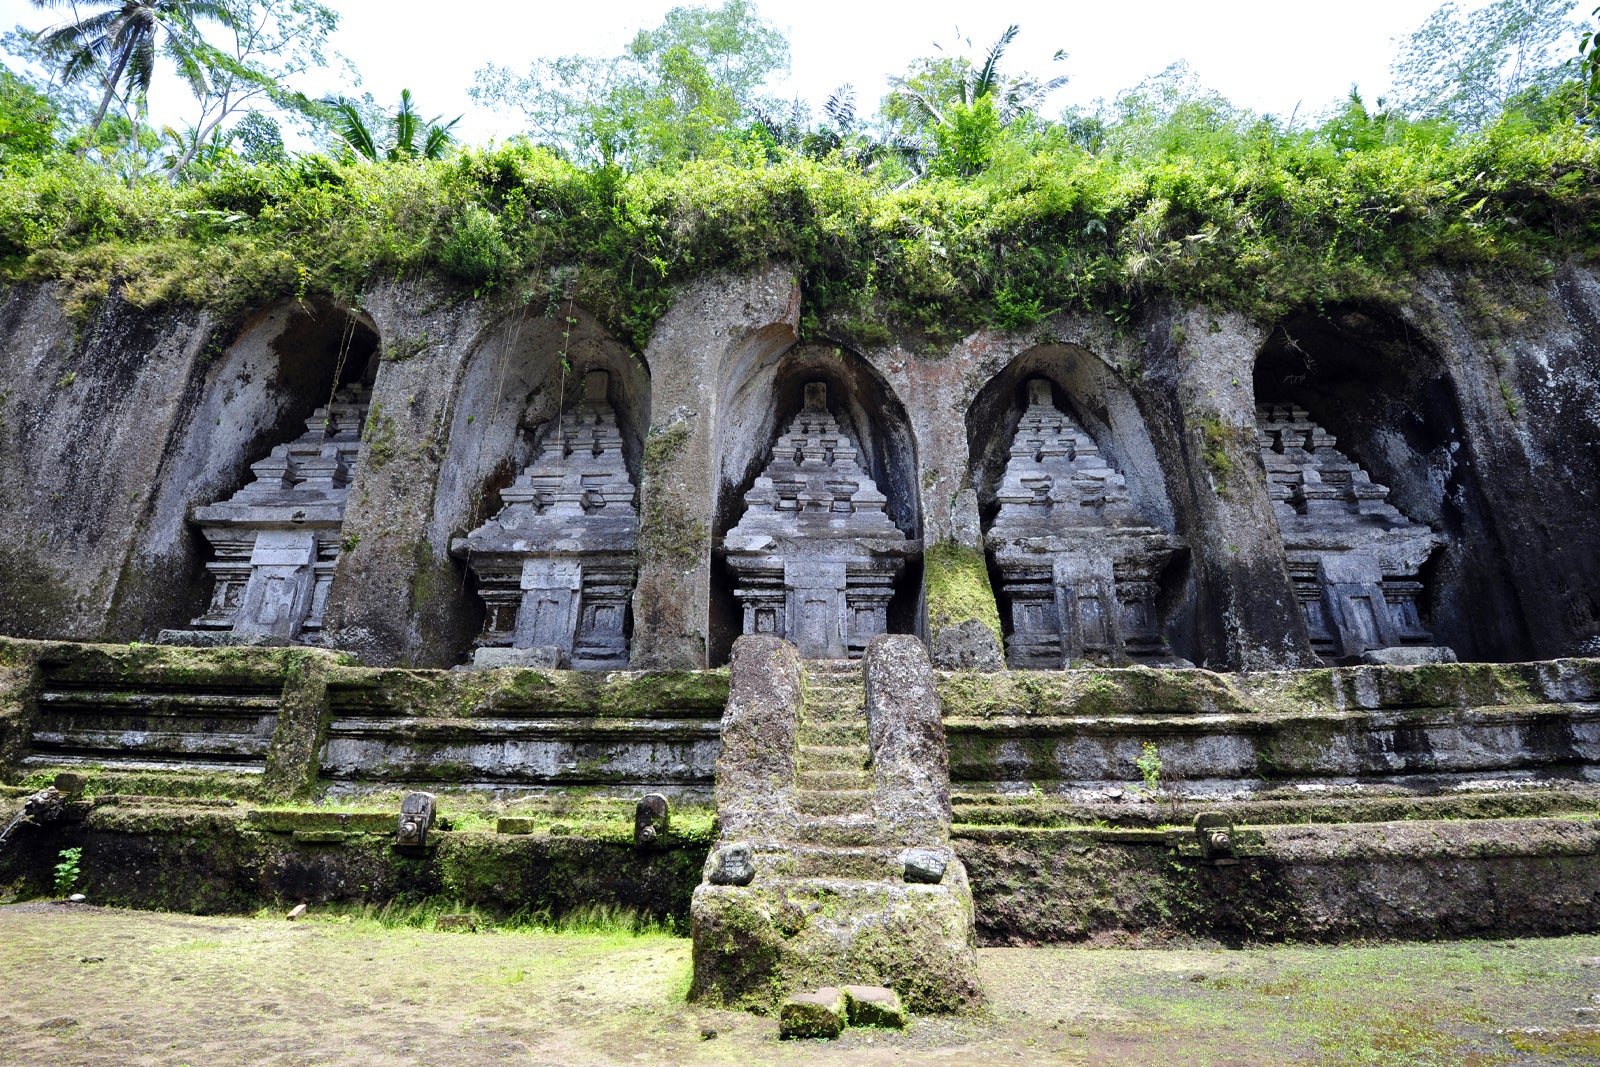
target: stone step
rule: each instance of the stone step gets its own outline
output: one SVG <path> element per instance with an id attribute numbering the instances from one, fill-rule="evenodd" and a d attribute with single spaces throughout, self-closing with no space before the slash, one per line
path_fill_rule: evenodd
<path id="1" fill-rule="evenodd" d="M 813 745 L 800 745 L 797 755 L 797 768 L 803 772 L 835 770 L 863 770 L 870 766 L 870 748 L 866 743 L 861 744 Z"/>
<path id="2" fill-rule="evenodd" d="M 768 879 L 810 878 L 901 881 L 903 868 L 899 858 L 901 849 L 897 847 L 859 846 L 816 846 L 785 843 L 781 850 L 757 850 L 757 870 L 767 872 Z"/>
<path id="3" fill-rule="evenodd" d="M 808 674 L 852 674 L 858 676 L 862 673 L 862 665 L 859 661 L 843 659 L 808 659 L 802 661 L 803 670 Z"/>
<path id="4" fill-rule="evenodd" d="M 832 790 L 854 790 L 871 789 L 874 781 L 872 773 L 862 768 L 818 769 L 814 770 L 802 768 L 797 777 L 797 785 L 802 789 L 815 791 Z"/>
<path id="5" fill-rule="evenodd" d="M 796 837 L 798 841 L 813 845 L 842 846 L 865 846 L 881 844 L 881 835 L 874 819 L 868 814 L 842 814 L 802 815 L 798 822 Z"/>
<path id="6" fill-rule="evenodd" d="M 858 723 L 864 727 L 866 723 L 864 712 L 859 706 L 854 708 L 807 708 L 801 717 L 801 723 L 810 722 L 821 724 L 835 724 Z"/>
<path id="7" fill-rule="evenodd" d="M 797 729 L 796 736 L 798 744 L 803 747 L 817 746 L 824 747 L 833 747 L 851 745 L 865 746 L 868 742 L 868 734 L 865 721 L 848 723 L 814 723 L 802 722 Z"/>
<path id="8" fill-rule="evenodd" d="M 802 790 L 797 794 L 797 808 L 802 815 L 844 815 L 871 812 L 872 794 L 870 790 L 845 790 L 841 789 L 821 790 Z"/>

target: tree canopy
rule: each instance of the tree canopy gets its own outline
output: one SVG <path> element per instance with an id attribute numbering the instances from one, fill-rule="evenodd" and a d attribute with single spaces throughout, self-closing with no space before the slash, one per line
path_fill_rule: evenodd
<path id="1" fill-rule="evenodd" d="M 527 116 L 532 134 L 583 163 L 637 167 L 678 162 L 708 155 L 774 105 L 762 88 L 773 74 L 789 69 L 789 45 L 784 35 L 759 15 L 748 0 L 727 0 L 718 8 L 677 7 L 668 12 L 659 28 L 639 32 L 621 57 L 573 56 L 536 60 L 524 75 L 493 65 L 480 69 L 472 93 L 479 102 L 498 107 L 519 109 Z"/>

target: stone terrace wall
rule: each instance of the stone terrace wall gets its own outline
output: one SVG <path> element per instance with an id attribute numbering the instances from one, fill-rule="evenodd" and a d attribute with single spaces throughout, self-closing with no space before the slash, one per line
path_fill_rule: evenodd
<path id="1" fill-rule="evenodd" d="M 709 793 L 719 743 L 718 726 L 727 695 L 727 673 L 518 671 L 460 673 L 369 669 L 353 666 L 349 658 L 309 649 L 177 649 L 158 646 L 102 646 L 0 640 L 0 755 L 8 759 L 0 772 L 8 780 L 41 768 L 92 767 L 126 773 L 173 772 L 195 778 L 195 788 L 248 797 L 284 798 L 321 792 L 403 787 L 544 789 L 555 786 L 602 786 L 692 794 Z"/>
<path id="2" fill-rule="evenodd" d="M 950 672 L 941 676 L 939 691 L 949 741 L 953 784 L 965 791 L 1100 791 L 1142 781 L 1136 761 L 1147 742 L 1157 745 L 1164 781 L 1191 793 L 1231 793 L 1293 783 L 1393 780 L 1446 782 L 1483 777 L 1571 777 L 1600 780 L 1600 660 L 1586 659 L 1524 664 L 1455 664 L 1357 667 L 1241 675 L 1134 668 L 1061 672 L 1010 672 L 1001 676 Z"/>

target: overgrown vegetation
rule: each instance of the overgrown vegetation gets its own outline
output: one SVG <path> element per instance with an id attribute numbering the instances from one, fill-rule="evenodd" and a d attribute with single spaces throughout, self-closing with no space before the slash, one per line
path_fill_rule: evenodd
<path id="1" fill-rule="evenodd" d="M 1237 109 L 1175 69 L 1093 111 L 1041 117 L 1036 79 L 998 74 L 1000 41 L 984 64 L 920 61 L 870 124 L 837 96 L 820 128 L 763 114 L 758 75 L 781 67 L 785 51 L 746 4 L 727 4 L 698 23 L 672 20 L 626 59 L 564 89 L 521 84 L 521 105 L 534 90 L 549 146 L 525 140 L 389 162 L 279 153 L 256 163 L 224 152 L 184 183 L 126 175 L 68 150 L 7 151 L 0 159 L 0 277 L 14 281 L 59 280 L 79 312 L 113 292 L 135 303 L 193 302 L 230 314 L 282 296 L 327 295 L 350 303 L 381 282 L 433 275 L 457 281 L 465 292 L 546 310 L 576 300 L 642 347 L 677 283 L 709 271 L 792 263 L 802 274 L 807 335 L 848 340 L 896 337 L 933 349 L 974 326 L 1025 328 L 1060 310 L 1101 314 L 1127 325 L 1139 303 L 1164 295 L 1272 319 L 1290 310 L 1354 300 L 1394 303 L 1430 268 L 1535 280 L 1600 248 L 1600 144 L 1591 135 L 1584 81 L 1568 75 L 1507 81 L 1493 65 L 1516 43 L 1471 42 L 1478 67 L 1436 72 L 1426 110 L 1370 109 L 1358 95 L 1311 126 Z M 612 128 L 632 94 L 676 100 L 696 85 L 709 96 L 686 119 L 667 107 L 646 127 Z M 6 90 L 17 108 L 49 122 L 46 102 L 16 86 Z M 1511 98 L 1466 92 L 1473 77 Z M 1473 115 L 1451 113 L 1449 101 L 1471 97 Z M 1543 3 L 1559 17 L 1572 3 Z"/>

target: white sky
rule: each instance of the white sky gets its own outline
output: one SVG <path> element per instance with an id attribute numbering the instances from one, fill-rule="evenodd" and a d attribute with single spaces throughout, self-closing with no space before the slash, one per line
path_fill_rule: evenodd
<path id="1" fill-rule="evenodd" d="M 1387 90 L 1396 41 L 1420 25 L 1441 0 L 1158 0 L 1019 2 L 997 7 L 950 0 L 757 0 L 761 14 L 787 33 L 792 47 L 792 75 L 775 90 L 808 100 L 815 110 L 840 83 L 854 83 L 859 111 L 870 114 L 886 89 L 886 79 L 932 49 L 935 40 L 950 47 L 958 27 L 980 53 L 1014 20 L 1023 28 L 1005 63 L 1010 71 L 1072 77 L 1045 110 L 1111 97 L 1179 59 L 1188 60 L 1202 83 L 1242 106 L 1286 116 L 1297 109 L 1303 118 L 1324 110 L 1358 84 L 1369 102 Z M 467 94 L 476 70 L 490 61 L 521 69 L 535 56 L 617 53 L 639 29 L 656 26 L 673 0 L 590 0 L 586 3 L 496 0 L 455 0 L 445 4 L 403 0 L 327 0 L 344 17 L 335 42 L 363 76 L 361 88 L 391 107 L 403 87 L 411 89 L 425 115 L 465 116 L 457 131 L 468 143 L 509 136 L 521 129 L 516 112 L 498 113 L 476 107 Z M 153 118 L 164 123 L 187 118 L 194 104 L 182 85 L 159 82 L 152 97 Z M 0 25 L 39 28 L 59 20 L 59 13 L 35 9 L 28 0 L 0 0 Z M 349 87 L 326 84 L 305 87 L 314 95 Z M 1058 47 L 1069 52 L 1069 60 L 1055 65 L 1049 59 Z M 1463 0 L 1463 8 L 1481 7 L 1485 0 Z"/>

